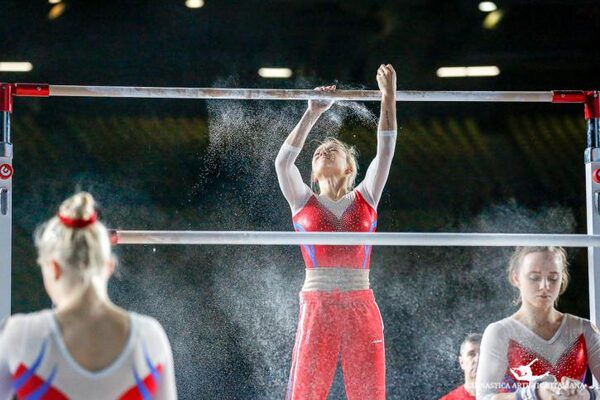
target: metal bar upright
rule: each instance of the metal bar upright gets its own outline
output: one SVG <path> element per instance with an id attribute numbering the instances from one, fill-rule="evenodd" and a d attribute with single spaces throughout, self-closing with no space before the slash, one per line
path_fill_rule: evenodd
<path id="1" fill-rule="evenodd" d="M 600 234 L 600 96 L 600 91 L 586 91 L 585 116 L 588 125 L 587 136 L 587 147 L 584 154 L 586 176 L 587 228 L 588 234 Z M 589 288 L 590 318 L 593 323 L 597 324 L 600 320 L 600 247 L 588 247 L 588 266 Z"/>
<path id="2" fill-rule="evenodd" d="M 0 83 L 0 194 L 0 322 L 10 315 L 11 311 L 11 264 L 12 242 L 12 183 L 13 167 L 12 162 L 13 156 L 13 152 L 11 140 L 10 119 L 12 108 L 13 85 L 9 84 Z"/>

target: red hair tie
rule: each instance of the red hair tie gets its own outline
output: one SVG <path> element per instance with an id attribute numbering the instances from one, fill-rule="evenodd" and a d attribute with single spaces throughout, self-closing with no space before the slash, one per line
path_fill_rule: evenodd
<path id="1" fill-rule="evenodd" d="M 65 226 L 71 228 L 77 229 L 84 228 L 93 224 L 97 221 L 97 214 L 95 211 L 89 218 L 85 219 L 72 219 L 59 214 L 58 217 L 61 223 Z"/>

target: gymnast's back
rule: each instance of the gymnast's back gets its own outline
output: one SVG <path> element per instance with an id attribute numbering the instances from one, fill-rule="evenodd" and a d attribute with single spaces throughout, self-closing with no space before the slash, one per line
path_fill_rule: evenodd
<path id="1" fill-rule="evenodd" d="M 117 266 L 107 229 L 98 219 L 94 198 L 88 193 L 80 192 L 63 201 L 57 214 L 38 228 L 35 234 L 35 245 L 46 292 L 54 305 L 54 309 L 13 316 L 0 324 L 0 400 L 13 398 L 54 400 L 59 399 L 149 399 L 170 400 L 177 398 L 175 383 L 172 352 L 166 333 L 158 321 L 152 318 L 124 310 L 109 299 L 107 285 Z"/>
<path id="2" fill-rule="evenodd" d="M 49 399 L 175 399 L 173 375 L 173 362 L 168 340 L 162 326 L 153 318 L 129 312 L 129 333 L 122 350 L 118 356 L 104 368 L 93 371 L 87 369 L 76 361 L 67 348 L 57 321 L 51 309 L 29 314 L 12 316 L 4 325 L 0 338 L 0 399 L 6 399 L 13 395 L 20 399 L 38 398 Z"/>

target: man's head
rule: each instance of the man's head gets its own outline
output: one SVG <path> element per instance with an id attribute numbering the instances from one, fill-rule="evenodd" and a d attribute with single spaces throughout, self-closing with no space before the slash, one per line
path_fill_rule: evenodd
<path id="1" fill-rule="evenodd" d="M 464 339 L 460 347 L 459 361 L 461 368 L 464 372 L 465 378 L 465 384 L 470 383 L 474 383 L 476 376 L 480 350 L 480 345 L 482 336 L 479 334 L 471 333 Z"/>

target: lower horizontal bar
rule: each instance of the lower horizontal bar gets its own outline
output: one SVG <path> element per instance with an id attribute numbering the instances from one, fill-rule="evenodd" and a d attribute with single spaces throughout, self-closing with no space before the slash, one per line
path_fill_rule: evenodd
<path id="1" fill-rule="evenodd" d="M 338 90 L 331 92 L 318 92 L 308 89 L 253 89 L 221 88 L 185 88 L 93 86 L 50 85 L 49 90 L 50 96 L 99 97 L 157 98 L 218 99 L 261 100 L 297 100 L 320 99 L 360 101 L 380 101 L 381 93 L 377 90 Z M 432 101 L 447 102 L 552 102 L 554 94 L 550 91 L 410 91 L 396 91 L 397 101 L 428 102 Z"/>
<path id="2" fill-rule="evenodd" d="M 506 246 L 552 246 L 575 247 L 600 247 L 600 235 L 566 234 L 513 234 L 491 233 L 359 233 L 337 232 L 313 232 L 307 233 L 268 231 L 112 231 L 113 243 L 122 245 L 131 244 L 154 244 L 211 245 L 299 245 L 303 244 L 326 245 L 367 245 L 390 246 L 479 246 L 484 247 L 493 246 L 497 247 Z"/>

